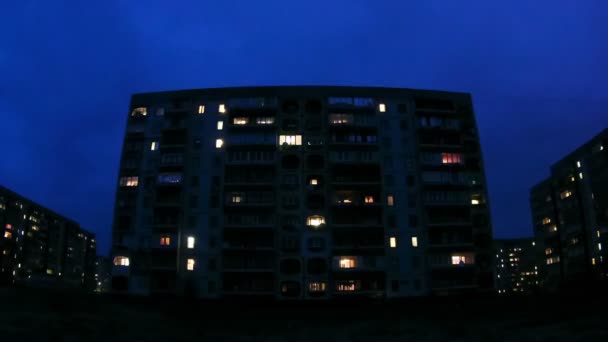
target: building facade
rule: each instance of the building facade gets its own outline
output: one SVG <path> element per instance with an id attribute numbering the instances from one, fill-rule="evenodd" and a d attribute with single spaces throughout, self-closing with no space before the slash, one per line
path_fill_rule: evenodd
<path id="1" fill-rule="evenodd" d="M 538 276 L 538 270 L 536 244 L 533 238 L 519 238 L 515 239 L 496 239 L 494 242 L 496 256 L 495 265 L 496 269 L 495 274 L 496 288 L 499 294 L 530 294 L 535 292 L 539 285 Z"/>
<path id="2" fill-rule="evenodd" d="M 224 88 L 138 94 L 132 97 L 118 178 L 112 246 L 113 291 L 135 294 L 174 294 L 213 298 L 254 295 L 286 299 L 320 299 L 349 296 L 396 297 L 483 291 L 493 291 L 492 236 L 481 151 L 471 99 L 469 94 L 385 88 L 295 86 Z"/>
<path id="3" fill-rule="evenodd" d="M 0 225 L 1 229 L 0 244 L 0 284 L 6 286 L 16 285 L 35 286 L 68 287 L 94 289 L 94 272 L 96 252 L 95 235 L 82 229 L 77 222 L 71 220 L 27 199 L 4 187 L 0 186 Z"/>
<path id="4" fill-rule="evenodd" d="M 606 147 L 608 143 L 608 128 L 556 163 L 551 168 L 551 176 L 534 186 L 529 194 L 536 242 L 539 247 L 539 259 L 542 260 L 540 281 L 542 288 L 550 291 L 562 288 L 572 288 L 587 287 L 605 280 L 607 274 L 606 263 L 606 239 L 608 232 L 608 153 Z"/>

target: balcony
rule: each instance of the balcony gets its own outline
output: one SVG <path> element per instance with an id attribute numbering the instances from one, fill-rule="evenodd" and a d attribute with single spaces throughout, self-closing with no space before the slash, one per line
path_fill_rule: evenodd
<path id="1" fill-rule="evenodd" d="M 376 163 L 380 163 L 380 158 L 379 153 L 371 151 L 330 151 L 329 156 L 329 161 L 333 163 L 348 164 Z"/>
<path id="2" fill-rule="evenodd" d="M 254 273 L 259 272 L 274 272 L 275 265 L 273 258 L 258 258 L 249 256 L 245 257 L 224 256 L 222 267 L 224 272 L 250 272 Z"/>

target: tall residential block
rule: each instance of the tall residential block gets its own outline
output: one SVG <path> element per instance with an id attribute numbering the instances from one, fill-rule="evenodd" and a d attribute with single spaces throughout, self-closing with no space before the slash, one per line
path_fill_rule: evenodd
<path id="1" fill-rule="evenodd" d="M 210 298 L 241 296 L 265 296 L 280 299 L 323 299 L 348 296 L 395 297 L 487 291 L 493 291 L 492 234 L 479 137 L 470 94 L 403 89 L 360 87 L 289 86 L 221 88 L 137 94 L 132 96 L 119 171 L 112 242 L 112 285 L 115 292 L 138 294 L 172 294 Z"/>
<path id="2" fill-rule="evenodd" d="M 605 280 L 608 273 L 607 267 L 608 205 L 608 129 L 604 129 L 601 133 L 551 166 L 551 176 L 534 186 L 530 192 L 530 201 L 535 237 L 541 259 L 541 288 L 551 291 L 563 288 L 576 288 L 587 287 Z"/>
<path id="3" fill-rule="evenodd" d="M 86 288 L 90 290 L 94 289 L 94 281 L 96 250 L 95 235 L 81 228 L 78 223 L 54 212 L 0 185 L 0 285 L 10 285 Z"/>
<path id="4" fill-rule="evenodd" d="M 497 239 L 493 242 L 495 246 L 496 288 L 499 294 L 530 294 L 535 293 L 539 285 L 538 276 L 538 255 L 535 240 L 531 237 L 529 238 Z"/>

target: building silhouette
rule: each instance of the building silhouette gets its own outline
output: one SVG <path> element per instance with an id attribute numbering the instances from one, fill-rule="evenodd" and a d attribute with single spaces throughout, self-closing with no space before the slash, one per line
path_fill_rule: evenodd
<path id="1" fill-rule="evenodd" d="M 533 238 L 516 238 L 514 239 L 496 239 L 494 243 L 496 256 L 495 264 L 496 270 L 495 274 L 496 280 L 496 288 L 499 294 L 530 294 L 536 292 L 539 284 L 538 279 L 538 270 L 536 244 Z"/>
<path id="2" fill-rule="evenodd" d="M 210 298 L 241 296 L 264 296 L 285 299 L 318 299 L 350 296 L 395 297 L 493 291 L 492 236 L 481 150 L 470 94 L 388 88 L 304 86 L 222 88 L 137 94 L 132 96 L 118 177 L 112 244 L 112 285 L 115 292 L 135 294 L 172 294 Z"/>

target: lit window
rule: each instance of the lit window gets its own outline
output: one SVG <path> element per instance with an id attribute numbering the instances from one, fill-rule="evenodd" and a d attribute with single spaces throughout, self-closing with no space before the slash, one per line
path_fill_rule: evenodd
<path id="1" fill-rule="evenodd" d="M 397 242 L 396 237 L 390 237 L 389 240 L 389 244 L 390 248 L 396 248 L 397 246 Z"/>
<path id="2" fill-rule="evenodd" d="M 5 227 L 7 230 L 12 230 L 12 225 L 10 224 L 6 224 Z"/>
<path id="3" fill-rule="evenodd" d="M 279 144 L 282 145 L 298 145 L 298 146 L 302 144 L 302 136 L 300 135 L 280 135 L 279 140 Z"/>
<path id="4" fill-rule="evenodd" d="M 204 114 L 205 112 L 205 106 L 203 105 L 199 105 L 198 110 L 198 114 Z"/>
<path id="5" fill-rule="evenodd" d="M 137 187 L 138 185 L 138 177 L 136 176 L 132 176 L 134 177 L 121 177 L 120 180 L 120 186 L 127 187 Z"/>
<path id="6" fill-rule="evenodd" d="M 583 174 L 581 171 L 579 174 L 579 179 L 583 180 L 581 179 L 583 179 Z"/>
<path id="7" fill-rule="evenodd" d="M 472 260 L 469 259 L 471 258 L 464 255 L 452 255 L 451 257 L 452 265 L 460 265 L 472 263 Z"/>
<path id="8" fill-rule="evenodd" d="M 158 142 L 154 141 L 150 143 L 152 144 L 151 145 L 150 149 L 151 151 L 155 151 L 158 150 Z"/>
<path id="9" fill-rule="evenodd" d="M 189 271 L 193 271 L 194 269 L 195 264 L 195 260 L 193 259 L 187 259 L 187 270 Z"/>
<path id="10" fill-rule="evenodd" d="M 417 236 L 416 238 L 415 236 L 411 238 L 411 242 L 413 247 L 418 247 L 418 241 Z"/>
<path id="11" fill-rule="evenodd" d="M 216 141 L 215 145 L 217 149 L 221 148 L 223 145 L 223 140 L 221 139 L 216 139 Z"/>
<path id="12" fill-rule="evenodd" d="M 218 109 L 219 113 L 226 113 L 226 109 L 225 104 L 220 104 Z"/>
<path id="13" fill-rule="evenodd" d="M 217 130 L 223 130 L 223 121 L 218 121 L 217 124 Z"/>
<path id="14" fill-rule="evenodd" d="M 604 147 L 602 146 L 604 145 L 600 146 L 600 151 L 603 151 Z"/>
<path id="15" fill-rule="evenodd" d="M 394 206 L 394 199 L 393 195 L 388 195 L 387 198 L 387 205 L 390 206 Z"/>
<path id="16" fill-rule="evenodd" d="M 339 261 L 339 267 L 342 268 L 354 268 L 356 264 L 355 261 L 355 259 L 351 257 L 341 257 Z"/>
<path id="17" fill-rule="evenodd" d="M 575 177 L 573 176 L 572 175 L 570 179 L 573 183 L 575 181 Z"/>
<path id="18" fill-rule="evenodd" d="M 130 264 L 129 258 L 124 256 L 115 256 L 113 260 L 113 264 L 116 266 L 129 266 Z"/>
<path id="19" fill-rule="evenodd" d="M 357 283 L 353 280 L 347 280 L 343 281 L 337 281 L 336 286 L 336 290 L 341 291 L 347 292 L 356 291 L 357 287 Z"/>
<path id="20" fill-rule="evenodd" d="M 461 154 L 457 153 L 442 153 L 442 163 L 445 164 L 462 164 L 462 158 Z"/>
<path id="21" fill-rule="evenodd" d="M 245 117 L 237 117 L 233 118 L 233 124 L 238 125 L 247 125 L 249 121 L 249 119 Z"/>
<path id="22" fill-rule="evenodd" d="M 187 239 L 187 248 L 189 249 L 193 249 L 195 245 L 195 238 L 191 236 L 190 235 Z"/>
<path id="23" fill-rule="evenodd" d="M 318 227 L 324 224 L 325 224 L 325 220 L 323 216 L 315 215 L 313 216 L 309 216 L 307 219 L 307 226 L 316 227 Z"/>
<path id="24" fill-rule="evenodd" d="M 4 238 L 9 239 L 12 237 L 12 233 L 7 231 L 5 231 L 4 236 Z"/>
<path id="25" fill-rule="evenodd" d="M 532 245 L 533 246 L 535 246 L 535 242 L 533 240 Z"/>
<path id="26" fill-rule="evenodd" d="M 543 224 L 547 224 L 551 223 L 551 219 L 547 217 L 543 218 L 542 222 Z"/>
<path id="27" fill-rule="evenodd" d="M 318 185 L 318 179 L 314 178 L 312 179 L 310 179 L 310 185 Z"/>
<path id="28" fill-rule="evenodd" d="M 553 249 L 551 248 L 546 248 L 545 250 L 545 254 L 548 255 L 552 254 L 553 253 Z"/>
<path id="29" fill-rule="evenodd" d="M 324 292 L 326 289 L 326 283 L 324 282 L 310 282 L 309 285 L 309 292 Z"/>
<path id="30" fill-rule="evenodd" d="M 590 260 L 592 261 L 592 265 L 595 265 L 596 264 L 596 260 L 597 259 L 593 258 Z"/>
<path id="31" fill-rule="evenodd" d="M 598 250 L 601 251 L 602 249 L 602 244 L 600 243 L 598 243 Z"/>
<path id="32" fill-rule="evenodd" d="M 581 162 L 579 161 L 576 162 L 577 168 L 581 168 Z"/>
<path id="33" fill-rule="evenodd" d="M 386 105 L 384 103 L 380 103 L 379 106 L 379 112 L 386 112 Z"/>
<path id="34" fill-rule="evenodd" d="M 136 109 L 135 107 L 131 113 L 131 116 L 146 116 L 147 114 L 147 108 L 143 107 L 137 107 Z"/>
<path id="35" fill-rule="evenodd" d="M 554 226 L 551 226 L 549 230 L 551 231 L 549 232 L 557 232 L 558 229 L 556 225 L 552 225 Z"/>
<path id="36" fill-rule="evenodd" d="M 233 194 L 231 197 L 231 203 L 239 203 L 243 202 L 243 195 L 241 194 Z"/>
<path id="37" fill-rule="evenodd" d="M 55 272 L 51 269 L 47 269 L 46 272 L 48 275 L 51 275 Z"/>
<path id="38" fill-rule="evenodd" d="M 374 199 L 373 196 L 365 196 L 364 198 L 364 202 L 368 204 L 374 203 Z"/>
<path id="39" fill-rule="evenodd" d="M 170 238 L 169 236 L 165 236 L 160 238 L 160 245 L 163 246 L 170 246 Z"/>
<path id="40" fill-rule="evenodd" d="M 598 238 L 600 238 L 600 232 L 598 229 L 596 232 Z"/>
<path id="41" fill-rule="evenodd" d="M 269 125 L 274 124 L 274 118 L 272 117 L 260 117 L 256 118 L 256 124 L 261 125 Z"/>
<path id="42" fill-rule="evenodd" d="M 472 205 L 479 205 L 479 200 L 477 199 L 472 199 L 471 202 Z"/>
<path id="43" fill-rule="evenodd" d="M 560 198 L 563 199 L 570 197 L 572 194 L 572 192 L 568 190 L 566 190 L 560 193 Z"/>

